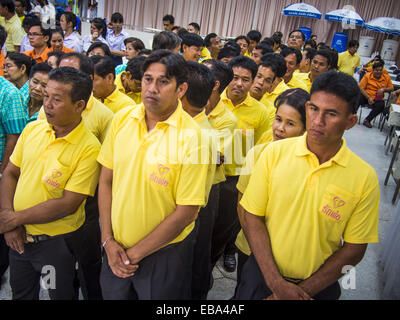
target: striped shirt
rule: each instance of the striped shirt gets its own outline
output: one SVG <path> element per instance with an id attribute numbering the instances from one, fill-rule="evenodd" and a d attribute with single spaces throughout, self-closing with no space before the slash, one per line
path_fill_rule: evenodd
<path id="1" fill-rule="evenodd" d="M 22 99 L 18 89 L 14 85 L 4 78 L 0 76 L 0 161 L 2 161 L 6 142 L 6 138 L 7 134 L 20 134 L 23 130 L 27 122 L 26 117 L 25 111 L 22 104 Z"/>

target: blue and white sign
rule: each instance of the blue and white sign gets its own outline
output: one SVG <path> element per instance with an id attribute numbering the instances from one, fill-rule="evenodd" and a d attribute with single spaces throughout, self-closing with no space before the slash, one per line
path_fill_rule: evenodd
<path id="1" fill-rule="evenodd" d="M 325 16 L 325 20 L 332 21 L 343 22 L 347 24 L 353 24 L 359 26 L 363 26 L 365 22 L 363 18 L 356 12 L 352 10 L 348 9 L 339 9 L 326 13 Z"/>
<path id="2" fill-rule="evenodd" d="M 364 24 L 364 27 L 369 30 L 372 30 L 378 32 L 390 34 L 395 35 L 400 35 L 400 19 L 385 17 L 380 17 L 372 20 Z"/>
<path id="3" fill-rule="evenodd" d="M 295 3 L 297 4 L 293 4 L 286 6 L 283 10 L 283 14 L 287 16 L 310 17 L 309 18 L 321 19 L 322 15 L 320 11 L 311 5 L 303 3 Z"/>

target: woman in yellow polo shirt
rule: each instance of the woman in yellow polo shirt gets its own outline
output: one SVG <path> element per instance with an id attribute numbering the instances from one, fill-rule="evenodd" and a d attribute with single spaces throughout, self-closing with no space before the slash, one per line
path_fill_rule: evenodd
<path id="1" fill-rule="evenodd" d="M 250 178 L 252 169 L 262 152 L 271 142 L 293 137 L 300 136 L 305 132 L 306 128 L 305 103 L 310 99 L 309 93 L 302 89 L 297 88 L 290 89 L 279 95 L 275 102 L 276 114 L 271 130 L 267 131 L 260 139 L 262 142 L 253 147 L 249 152 L 246 158 L 243 172 L 238 181 L 237 187 L 238 191 L 238 214 L 241 225 L 243 224 L 243 209 L 239 203 L 244 193 Z M 244 264 L 251 253 L 249 246 L 244 234 L 243 229 L 239 231 L 235 244 L 238 249 L 237 283 L 239 283 L 242 269 Z"/>

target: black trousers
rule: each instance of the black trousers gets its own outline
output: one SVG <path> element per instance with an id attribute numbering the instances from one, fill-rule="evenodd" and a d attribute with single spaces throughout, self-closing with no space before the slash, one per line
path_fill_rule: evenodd
<path id="1" fill-rule="evenodd" d="M 3 235 L 1 233 L 0 235 L 0 280 L 1 282 L 1 278 L 6 271 L 9 265 L 9 248 L 6 243 Z"/>
<path id="2" fill-rule="evenodd" d="M 148 256 L 139 262 L 139 268 L 132 277 L 126 278 L 120 278 L 113 274 L 108 262 L 107 255 L 103 255 L 103 261 L 101 275 L 101 284 L 103 296 L 105 300 L 185 300 L 190 299 L 191 293 L 192 265 L 194 247 L 198 229 L 197 222 L 193 230 L 183 241 L 169 245 Z"/>
<path id="3" fill-rule="evenodd" d="M 240 282 L 238 285 L 236 293 L 236 299 L 241 300 L 260 300 L 266 298 L 272 294 L 272 292 L 268 287 L 265 282 L 264 278 L 260 270 L 255 258 L 253 254 L 251 254 L 244 265 L 242 270 Z M 340 286 L 337 281 L 326 288 L 313 297 L 312 298 L 316 300 L 335 300 L 339 299 L 341 292 Z"/>
<path id="4" fill-rule="evenodd" d="M 101 249 L 101 236 L 99 220 L 97 189 L 95 195 L 96 196 L 87 198 L 85 209 L 86 215 L 84 224 L 79 230 L 66 236 L 66 240 L 74 256 L 78 262 L 78 268 L 77 279 L 75 279 L 76 289 L 76 294 L 78 294 L 79 285 L 81 287 L 82 293 L 85 300 L 102 300 L 102 296 L 100 284 L 100 275 L 102 262 Z"/>
<path id="5" fill-rule="evenodd" d="M 194 249 L 193 265 L 192 272 L 192 286 L 191 291 L 193 300 L 206 300 L 209 289 L 212 271 L 211 258 L 211 240 L 218 208 L 218 205 L 220 184 L 216 185 L 212 186 L 207 205 L 200 210 L 197 221 L 199 225 L 199 228 Z"/>
<path id="6" fill-rule="evenodd" d="M 52 300 L 72 300 L 76 299 L 75 291 L 73 283 L 75 272 L 75 268 L 76 260 L 65 240 L 65 236 L 59 236 L 54 238 L 36 243 L 25 244 L 24 249 L 24 253 L 20 254 L 14 250 L 10 249 L 9 257 L 10 261 L 10 284 L 12 291 L 12 298 L 15 300 L 38 300 L 40 288 L 40 277 L 43 276 L 43 283 L 48 286 L 44 288 L 49 290 L 49 295 Z"/>
<path id="7" fill-rule="evenodd" d="M 235 289 L 235 298 L 236 296 L 239 284 L 241 280 L 241 277 L 243 269 L 244 266 L 249 257 L 248 255 L 244 253 L 239 249 L 237 249 L 238 256 L 237 271 L 237 281 Z"/>
<path id="8" fill-rule="evenodd" d="M 374 101 L 374 104 L 371 105 L 372 109 L 368 116 L 364 119 L 367 120 L 370 122 L 377 116 L 382 112 L 384 111 L 385 103 L 382 99 L 381 101 Z M 368 104 L 368 100 L 362 95 L 359 103 L 360 105 L 367 104 Z"/>
<path id="9" fill-rule="evenodd" d="M 223 253 L 227 244 L 234 244 L 241 227 L 238 217 L 237 210 L 237 205 L 238 191 L 236 187 L 239 176 L 226 176 L 227 180 L 221 184 L 218 211 L 214 228 L 212 240 L 211 261 L 212 265 L 214 266 Z"/>

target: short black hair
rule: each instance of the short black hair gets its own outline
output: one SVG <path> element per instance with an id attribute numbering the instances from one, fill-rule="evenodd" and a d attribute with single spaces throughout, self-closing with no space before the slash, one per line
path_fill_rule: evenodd
<path id="1" fill-rule="evenodd" d="M 268 53 L 272 53 L 274 52 L 272 47 L 268 45 L 265 43 L 258 43 L 260 44 L 256 45 L 254 49 L 259 50 L 261 50 L 261 54 L 264 55 Z"/>
<path id="2" fill-rule="evenodd" d="M 250 41 L 248 37 L 244 35 L 241 35 L 237 37 L 233 40 L 236 42 L 237 42 L 237 41 L 242 39 L 246 41 L 248 45 L 250 45 Z"/>
<path id="3" fill-rule="evenodd" d="M 14 62 L 14 64 L 20 69 L 24 64 L 26 69 L 25 74 L 29 77 L 30 72 L 32 67 L 36 64 L 36 60 L 22 53 L 16 52 L 10 52 L 8 53 L 7 54 L 7 58 L 8 58 Z"/>
<path id="4" fill-rule="evenodd" d="M 351 48 L 356 46 L 359 47 L 359 42 L 360 41 L 353 39 L 349 41 L 348 44 L 347 48 Z"/>
<path id="5" fill-rule="evenodd" d="M 331 69 L 339 70 L 337 69 L 339 69 L 338 65 L 338 61 L 339 57 L 338 52 L 336 49 L 331 48 L 329 51 L 331 56 Z"/>
<path id="6" fill-rule="evenodd" d="M 24 28 L 28 28 L 29 31 L 29 29 L 33 23 L 38 22 L 40 22 L 40 20 L 37 16 L 30 14 L 31 15 L 26 15 L 23 21 L 22 22 L 22 27 Z"/>
<path id="7" fill-rule="evenodd" d="M 302 36 L 303 41 L 307 40 L 306 39 L 306 36 L 305 35 L 301 30 L 297 29 L 293 30 L 290 32 L 288 37 L 290 37 L 293 33 L 298 32 L 300 32 Z"/>
<path id="8" fill-rule="evenodd" d="M 286 104 L 297 110 L 299 112 L 304 128 L 306 128 L 306 115 L 305 108 L 306 102 L 310 100 L 310 96 L 307 91 L 300 88 L 292 88 L 294 89 L 289 89 L 280 94 L 276 99 L 274 103 L 275 108 L 278 110 L 281 105 Z"/>
<path id="9" fill-rule="evenodd" d="M 233 69 L 235 67 L 240 67 L 246 69 L 250 71 L 252 75 L 252 77 L 253 81 L 257 74 L 258 68 L 257 64 L 251 59 L 245 56 L 244 56 L 241 55 L 234 58 L 229 62 L 229 66 Z"/>
<path id="10" fill-rule="evenodd" d="M 187 81 L 188 75 L 187 63 L 182 56 L 167 50 L 156 50 L 151 53 L 149 57 L 146 58 L 142 69 L 144 74 L 151 64 L 156 63 L 160 63 L 165 65 L 166 69 L 166 76 L 170 79 L 175 78 L 178 86 Z"/>
<path id="11" fill-rule="evenodd" d="M 261 62 L 258 66 L 258 67 L 262 66 L 271 68 L 272 72 L 274 72 L 276 78 L 277 77 L 283 77 L 286 73 L 287 69 L 286 65 L 286 61 L 284 59 L 280 54 L 274 53 L 269 53 L 261 57 Z"/>
<path id="12" fill-rule="evenodd" d="M 313 82 L 310 92 L 311 97 L 315 92 L 319 92 L 321 91 L 332 94 L 342 99 L 348 103 L 348 109 L 349 113 L 356 114 L 359 105 L 360 91 L 359 86 L 356 80 L 351 76 L 344 73 L 335 71 L 334 70 L 330 70 L 319 75 Z"/>
<path id="13" fill-rule="evenodd" d="M 93 43 L 92 43 L 88 49 L 87 51 L 87 55 L 93 50 L 97 48 L 101 48 L 107 57 L 112 55 L 108 45 L 102 42 L 98 41 L 97 41 Z"/>
<path id="14" fill-rule="evenodd" d="M 111 22 L 114 23 L 123 23 L 123 15 L 121 13 L 117 12 L 116 12 L 111 15 Z"/>
<path id="15" fill-rule="evenodd" d="M 136 56 L 128 62 L 126 69 L 126 71 L 130 73 L 135 80 L 141 80 L 142 78 L 143 73 L 142 69 L 144 62 L 146 59 L 146 57 L 138 55 L 139 56 Z"/>
<path id="16" fill-rule="evenodd" d="M 211 39 L 218 37 L 219 36 L 215 33 L 209 33 L 209 35 L 208 33 L 204 39 L 204 46 L 206 47 L 210 47 L 211 45 Z"/>
<path id="17" fill-rule="evenodd" d="M 153 50 L 164 49 L 171 50 L 171 51 L 181 45 L 182 40 L 179 36 L 174 33 L 170 31 L 162 31 L 162 32 L 155 34 L 153 38 L 152 47 Z"/>
<path id="18" fill-rule="evenodd" d="M 33 27 L 40 27 L 41 32 L 44 37 L 47 36 L 48 36 L 47 46 L 50 47 L 51 31 L 51 29 L 49 28 L 44 28 L 40 20 L 36 20 L 34 21 L 33 21 L 29 28 L 29 30 Z"/>
<path id="19" fill-rule="evenodd" d="M 268 37 L 266 37 L 260 42 L 267 45 L 273 47 L 275 42 L 272 38 Z"/>
<path id="20" fill-rule="evenodd" d="M 220 60 L 224 58 L 236 57 L 240 55 L 240 53 L 234 48 L 229 46 L 225 46 L 219 51 L 217 59 Z"/>
<path id="21" fill-rule="evenodd" d="M 291 54 L 295 54 L 296 58 L 296 64 L 298 64 L 300 63 L 302 59 L 302 55 L 301 51 L 295 48 L 285 47 L 287 48 L 282 49 L 280 53 L 284 58 Z"/>
<path id="22" fill-rule="evenodd" d="M 177 34 L 181 39 L 181 40 L 183 39 L 185 35 L 189 34 L 189 33 L 186 28 L 180 27 L 177 33 Z"/>
<path id="23" fill-rule="evenodd" d="M 51 70 L 49 74 L 49 81 L 51 80 L 56 81 L 62 83 L 71 85 L 70 95 L 72 102 L 83 100 L 87 103 L 91 95 L 93 89 L 93 85 L 92 81 L 89 76 L 85 73 L 75 69 L 71 67 L 62 67 Z"/>
<path id="24" fill-rule="evenodd" d="M 64 34 L 63 30 L 59 27 L 54 28 L 56 29 L 51 29 L 51 34 L 50 39 L 52 38 L 53 34 L 57 34 L 56 33 L 60 34 L 63 39 L 64 39 Z"/>
<path id="25" fill-rule="evenodd" d="M 29 75 L 29 79 L 33 78 L 33 76 L 37 73 L 42 73 L 49 74 L 52 69 L 47 63 L 43 62 L 44 63 L 39 63 L 34 65 L 31 69 Z"/>
<path id="26" fill-rule="evenodd" d="M 2 26 L 0 26 L 0 48 L 2 48 L 5 42 L 7 37 L 7 33 L 4 27 Z"/>
<path id="27" fill-rule="evenodd" d="M 79 70 L 85 73 L 90 76 L 94 76 L 94 67 L 92 62 L 89 58 L 89 57 L 83 54 L 75 52 L 70 52 L 65 54 L 58 59 L 58 66 L 59 66 L 62 60 L 70 58 L 75 58 L 79 60 L 80 67 Z"/>
<path id="28" fill-rule="evenodd" d="M 173 16 L 169 14 L 168 14 L 163 17 L 163 21 L 168 21 L 172 24 L 176 23 L 175 22 L 175 20 Z"/>
<path id="29" fill-rule="evenodd" d="M 189 22 L 189 26 L 193 26 L 199 33 L 200 31 L 200 25 L 198 23 L 194 22 L 190 23 Z"/>
<path id="30" fill-rule="evenodd" d="M 305 52 L 306 52 L 306 59 L 310 59 L 310 61 L 312 60 L 317 52 L 317 50 L 313 48 L 306 48 L 302 51 Z"/>
<path id="31" fill-rule="evenodd" d="M 145 45 L 141 39 L 134 37 L 129 37 L 124 40 L 125 47 L 128 43 L 131 43 L 134 49 L 139 52 L 144 49 L 145 49 Z"/>
<path id="32" fill-rule="evenodd" d="M 384 66 L 384 62 L 382 61 L 376 61 L 378 62 L 374 62 L 372 66 L 372 69 L 375 69 L 381 67 L 383 68 Z"/>
<path id="33" fill-rule="evenodd" d="M 114 62 L 111 57 L 107 56 L 94 55 L 89 58 L 92 62 L 94 66 L 94 74 L 104 79 L 108 74 L 112 74 L 115 80 L 116 73 L 115 75 L 115 71 Z"/>
<path id="34" fill-rule="evenodd" d="M 241 51 L 240 45 L 235 42 L 237 41 L 231 40 L 227 41 L 224 45 L 224 49 L 226 47 L 228 47 L 232 48 L 238 52 L 238 55 L 240 55 Z"/>
<path id="35" fill-rule="evenodd" d="M 261 32 L 260 32 L 257 30 L 252 30 L 247 33 L 247 38 L 251 40 L 256 41 L 257 43 L 261 41 L 262 36 Z"/>
<path id="36" fill-rule="evenodd" d="M 204 42 L 201 36 L 192 33 L 188 33 L 183 36 L 181 45 L 181 49 L 183 52 L 183 45 L 191 46 L 202 47 L 204 46 Z"/>
<path id="37" fill-rule="evenodd" d="M 281 44 L 283 35 L 282 32 L 278 31 L 276 31 L 271 37 L 274 42 L 274 43 L 279 44 Z"/>
<path id="38" fill-rule="evenodd" d="M 210 67 L 210 69 L 213 73 L 215 77 L 215 80 L 220 81 L 219 92 L 221 95 L 222 93 L 232 80 L 234 76 L 232 68 L 228 65 L 226 64 L 221 61 L 213 59 L 210 59 L 203 62 L 203 64 L 211 66 Z"/>
<path id="39" fill-rule="evenodd" d="M 204 108 L 208 101 L 212 93 L 212 91 L 215 85 L 215 79 L 214 75 L 209 68 L 201 64 L 191 61 L 187 61 L 188 71 L 190 75 L 187 82 L 188 86 L 185 96 L 189 103 L 193 106 L 197 108 Z"/>
<path id="40" fill-rule="evenodd" d="M 319 55 L 325 57 L 327 59 L 328 65 L 330 68 L 332 65 L 332 54 L 330 50 L 326 49 L 322 49 L 320 50 L 319 50 L 315 53 L 314 57 L 315 59 L 315 56 Z"/>
<path id="41" fill-rule="evenodd" d="M 147 56 L 151 54 L 152 52 L 152 50 L 148 49 L 142 49 L 138 54 L 138 56 L 145 56 L 145 55 Z"/>
<path id="42" fill-rule="evenodd" d="M 77 25 L 77 18 L 75 14 L 69 11 L 65 11 L 62 15 L 64 15 L 64 16 L 68 25 L 69 22 L 71 22 L 74 30 Z"/>
<path id="43" fill-rule="evenodd" d="M 309 39 L 311 40 L 308 40 L 306 41 L 304 46 L 309 45 L 311 45 L 311 48 L 316 49 L 317 49 L 317 43 L 313 40 Z"/>
<path id="44" fill-rule="evenodd" d="M 65 53 L 61 51 L 50 51 L 47 55 L 48 59 L 49 58 L 53 56 L 56 56 L 57 58 L 57 62 Z M 58 65 L 58 62 L 57 63 Z"/>
<path id="45" fill-rule="evenodd" d="M 7 8 L 10 13 L 15 13 L 15 5 L 13 0 L 0 0 L 0 5 Z"/>

